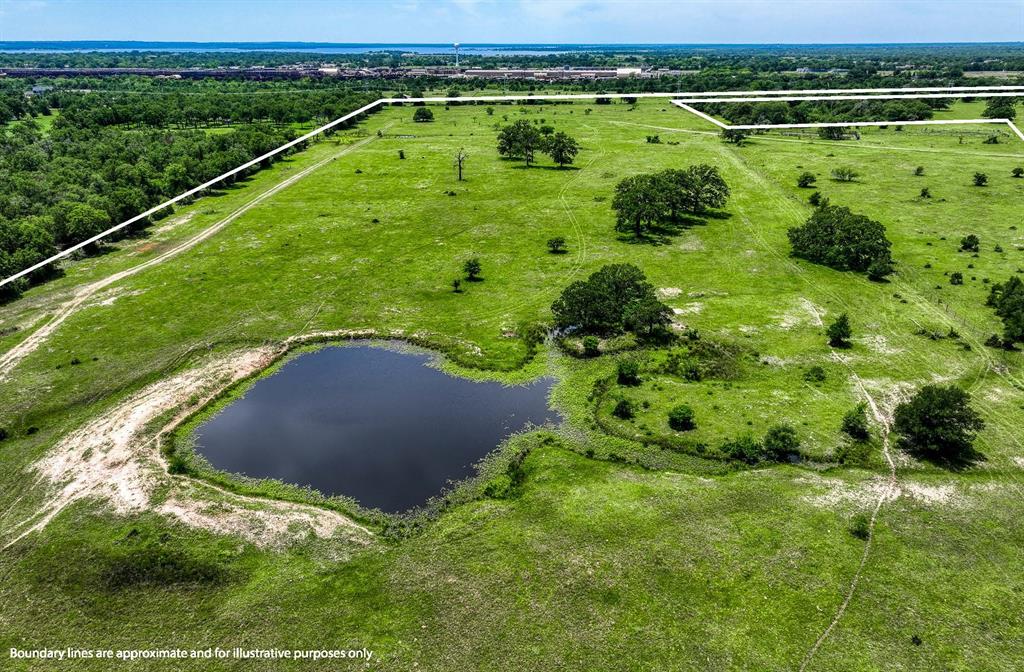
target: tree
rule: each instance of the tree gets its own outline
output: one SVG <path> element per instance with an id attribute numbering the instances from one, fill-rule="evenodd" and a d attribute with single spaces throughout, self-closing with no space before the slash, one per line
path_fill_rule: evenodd
<path id="1" fill-rule="evenodd" d="M 930 199 L 932 196 L 929 187 L 923 187 L 920 192 L 919 196 L 923 199 Z"/>
<path id="2" fill-rule="evenodd" d="M 623 312 L 623 322 L 626 329 L 640 335 L 650 337 L 663 335 L 666 329 L 671 322 L 672 310 L 666 305 L 657 300 L 653 295 L 645 295 L 627 305 Z"/>
<path id="3" fill-rule="evenodd" d="M 470 281 L 476 281 L 480 280 L 480 274 L 482 270 L 482 266 L 478 258 L 474 258 L 468 259 L 463 265 L 463 270 L 466 276 L 466 279 Z"/>
<path id="4" fill-rule="evenodd" d="M 815 191 L 809 196 L 808 201 L 811 206 L 818 207 L 822 205 L 823 199 L 822 195 L 819 191 Z M 825 199 L 826 204 L 828 199 Z"/>
<path id="5" fill-rule="evenodd" d="M 622 232 L 632 232 L 636 238 L 642 237 L 645 230 L 663 219 L 667 209 L 662 186 L 654 175 L 642 174 L 626 178 L 617 184 L 611 207 L 616 211 L 617 219 L 616 230 Z"/>
<path id="6" fill-rule="evenodd" d="M 1015 178 L 1020 178 L 1024 177 L 1024 167 L 1016 167 L 1011 171 L 1011 175 Z"/>
<path id="7" fill-rule="evenodd" d="M 721 136 L 725 142 L 739 146 L 743 144 L 747 137 L 747 134 L 740 130 L 734 129 L 723 129 Z"/>
<path id="8" fill-rule="evenodd" d="M 536 153 L 544 144 L 545 140 L 541 133 L 526 120 L 517 120 L 499 131 L 497 148 L 500 155 L 510 158 L 522 158 L 528 167 L 533 161 Z"/>
<path id="9" fill-rule="evenodd" d="M 925 168 L 922 166 L 918 166 L 915 168 L 914 175 L 917 176 L 924 176 L 925 174 Z"/>
<path id="10" fill-rule="evenodd" d="M 913 452 L 928 456 L 957 461 L 970 457 L 975 435 L 984 428 L 984 422 L 970 404 L 970 394 L 956 386 L 926 385 L 919 390 L 911 400 L 900 404 L 895 410 L 893 428 L 900 437 L 902 445 Z"/>
<path id="11" fill-rule="evenodd" d="M 656 299 L 655 290 L 638 267 L 630 264 L 611 264 L 596 271 L 586 280 L 576 281 L 567 286 L 552 305 L 555 327 L 564 330 L 575 330 L 587 334 L 609 335 L 623 332 L 626 328 L 627 311 L 632 303 Z"/>
<path id="12" fill-rule="evenodd" d="M 1016 118 L 1015 98 L 1002 97 L 1004 98 L 990 98 L 982 114 L 984 117 L 992 119 L 1006 119 L 1012 121 Z"/>
<path id="13" fill-rule="evenodd" d="M 419 123 L 430 122 L 434 121 L 434 116 L 432 110 L 426 107 L 420 107 L 415 110 L 413 117 L 413 121 Z"/>
<path id="14" fill-rule="evenodd" d="M 576 140 L 563 132 L 558 132 L 551 136 L 547 142 L 546 151 L 554 162 L 561 167 L 572 164 L 579 151 L 579 146 Z"/>
<path id="15" fill-rule="evenodd" d="M 827 327 L 826 334 L 832 347 L 844 348 L 849 347 L 849 340 L 852 335 L 852 331 L 849 320 L 848 315 L 843 313 Z"/>
<path id="16" fill-rule="evenodd" d="M 959 285 L 963 285 L 963 274 L 958 271 L 950 274 L 950 284 L 955 286 Z"/>
<path id="17" fill-rule="evenodd" d="M 986 173 L 976 172 L 973 177 L 973 185 L 979 187 L 986 186 L 988 182 L 988 177 Z"/>
<path id="18" fill-rule="evenodd" d="M 110 219 L 106 212 L 84 203 L 79 203 L 72 206 L 67 214 L 65 223 L 68 242 L 77 243 L 99 234 L 110 226 Z"/>
<path id="19" fill-rule="evenodd" d="M 804 225 L 789 229 L 788 234 L 794 256 L 838 270 L 847 271 L 866 272 L 872 265 L 883 264 L 891 260 L 891 242 L 887 239 L 884 225 L 865 216 L 852 213 L 848 208 L 822 204 L 814 212 Z"/>
<path id="20" fill-rule="evenodd" d="M 583 354 L 587 357 L 595 357 L 600 355 L 600 341 L 596 336 L 588 335 L 582 339 Z"/>
<path id="21" fill-rule="evenodd" d="M 803 172 L 797 179 L 797 183 L 798 187 L 803 188 L 809 188 L 814 185 L 816 181 L 816 177 L 813 173 L 809 172 Z"/>
<path id="22" fill-rule="evenodd" d="M 461 293 L 462 278 L 454 278 L 451 283 L 454 293 Z"/>
<path id="23" fill-rule="evenodd" d="M 458 181 L 463 181 L 463 171 L 465 160 L 469 157 L 461 147 L 454 156 L 453 164 L 457 169 Z"/>
<path id="24" fill-rule="evenodd" d="M 550 253 L 555 254 L 563 254 L 567 251 L 566 246 L 566 241 L 564 237 L 555 237 L 547 240 L 547 247 Z"/>
<path id="25" fill-rule="evenodd" d="M 669 411 L 668 418 L 668 423 L 671 428 L 676 431 L 690 431 L 696 428 L 695 418 L 693 409 L 688 404 L 678 404 Z"/>
<path id="26" fill-rule="evenodd" d="M 1003 283 L 997 283 L 992 286 L 986 305 L 994 308 L 996 315 L 1002 319 L 1004 327 L 1004 341 L 1011 344 L 1024 341 L 1024 283 L 1018 276 L 1012 276 L 1009 280 Z"/>
<path id="27" fill-rule="evenodd" d="M 842 166 L 832 169 L 831 174 L 834 180 L 842 182 L 853 182 L 859 175 L 859 173 L 851 167 L 846 166 Z"/>
<path id="28" fill-rule="evenodd" d="M 841 425 L 842 431 L 856 441 L 866 441 L 870 435 L 866 412 L 867 408 L 867 404 L 862 402 L 844 414 Z"/>
<path id="29" fill-rule="evenodd" d="M 730 190 L 717 168 L 706 164 L 699 164 L 685 168 L 682 186 L 684 207 L 687 212 L 694 213 L 701 213 L 710 208 L 720 208 L 724 206 L 730 195 Z"/>

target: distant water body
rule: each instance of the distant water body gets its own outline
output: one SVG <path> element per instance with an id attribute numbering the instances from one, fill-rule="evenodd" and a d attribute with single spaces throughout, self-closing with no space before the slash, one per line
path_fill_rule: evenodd
<path id="1" fill-rule="evenodd" d="M 446 54 L 452 52 L 453 45 L 449 43 L 425 43 L 421 44 L 297 42 L 165 42 L 133 41 L 0 41 L 0 52 L 28 52 L 51 53 L 74 52 L 127 52 L 138 51 L 161 52 L 281 52 L 323 54 L 354 54 L 378 52 L 390 52 L 428 54 Z M 713 50 L 747 50 L 845 48 L 898 47 L 915 47 L 956 46 L 952 43 L 938 44 L 877 44 L 837 45 L 719 44 L 535 44 L 468 43 L 460 45 L 460 52 L 467 55 L 489 56 L 500 55 L 541 55 L 595 52 L 639 52 Z"/>

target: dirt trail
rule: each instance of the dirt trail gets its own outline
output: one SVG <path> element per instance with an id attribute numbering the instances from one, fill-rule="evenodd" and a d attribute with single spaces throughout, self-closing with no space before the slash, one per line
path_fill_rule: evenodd
<path id="1" fill-rule="evenodd" d="M 800 672 L 804 672 L 817 652 L 839 623 L 848 607 L 854 595 L 873 546 L 876 523 L 880 510 L 884 503 L 894 498 L 899 489 L 897 470 L 891 451 L 890 434 L 895 406 L 902 400 L 900 389 L 894 390 L 891 396 L 886 401 L 885 408 L 880 407 L 857 374 L 851 371 L 852 376 L 879 427 L 882 440 L 882 451 L 888 465 L 889 474 L 874 504 L 868 527 L 868 533 L 859 563 L 845 596 L 832 620 L 805 656 L 799 668 Z M 842 364 L 841 358 L 835 357 Z"/>
<path id="2" fill-rule="evenodd" d="M 239 352 L 154 383 L 66 437 L 30 468 L 37 476 L 35 487 L 51 487 L 52 493 L 36 513 L 4 530 L 4 550 L 33 532 L 41 530 L 69 505 L 89 497 L 105 500 L 121 515 L 152 509 L 186 524 L 215 532 L 237 534 L 260 546 L 278 546 L 311 533 L 323 538 L 339 535 L 360 546 L 371 542 L 373 533 L 341 514 L 314 506 L 238 495 L 190 478 L 169 475 L 157 449 L 160 438 L 230 385 L 267 367 L 291 342 L 278 347 L 266 346 Z M 147 427 L 177 410 L 176 415 L 155 435 Z"/>
<path id="3" fill-rule="evenodd" d="M 19 362 L 37 349 L 63 322 L 77 311 L 100 290 L 151 267 L 158 265 L 210 238 L 249 210 L 328 163 L 372 141 L 375 136 L 370 136 L 308 167 L 261 193 L 220 220 L 197 234 L 155 257 L 135 266 L 84 286 L 75 292 L 71 300 L 59 307 L 53 317 L 24 340 L 0 356 L 0 382 L 4 381 Z"/>

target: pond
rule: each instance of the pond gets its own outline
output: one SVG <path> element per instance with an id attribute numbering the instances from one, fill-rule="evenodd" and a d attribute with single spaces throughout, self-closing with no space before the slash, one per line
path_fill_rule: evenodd
<path id="1" fill-rule="evenodd" d="M 256 382 L 247 392 L 197 428 L 194 434 L 196 450 L 215 468 L 256 478 L 271 478 L 298 485 L 312 487 L 326 495 L 348 495 L 366 507 L 391 512 L 406 511 L 441 493 L 448 482 L 474 475 L 473 465 L 510 435 L 529 425 L 560 421 L 558 414 L 548 408 L 547 398 L 553 381 L 545 378 L 526 386 L 505 386 L 496 382 L 478 382 L 451 376 L 431 366 L 434 355 L 365 345 L 324 348 L 294 357 L 273 374 Z"/>

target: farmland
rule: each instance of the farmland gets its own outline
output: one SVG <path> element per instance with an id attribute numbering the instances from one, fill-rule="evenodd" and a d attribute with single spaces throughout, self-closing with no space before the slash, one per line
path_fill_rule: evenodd
<path id="1" fill-rule="evenodd" d="M 1024 268 L 1023 180 L 1010 175 L 1024 160 L 1024 146 L 1006 131 L 1000 144 L 984 144 L 992 129 L 968 126 L 867 128 L 857 140 L 822 141 L 814 132 L 756 134 L 738 146 L 723 142 L 715 128 L 660 99 L 636 103 L 431 106 L 434 122 L 414 123 L 412 106 L 390 107 L 244 180 L 178 210 L 143 237 L 122 241 L 105 254 L 68 264 L 64 274 L 0 308 L 0 353 L 21 346 L 84 286 L 181 250 L 90 295 L 0 380 L 0 422 L 12 435 L 0 443 L 0 523 L 4 545 L 49 510 L 53 518 L 0 552 L 0 646 L 30 648 L 50 644 L 118 648 L 185 646 L 368 646 L 386 669 L 600 669 L 795 669 L 829 627 L 858 575 L 857 591 L 807 669 L 1018 669 L 1022 666 L 1024 530 L 1017 511 L 1024 466 L 1024 354 L 984 345 L 1001 324 L 985 302 L 991 285 Z M 259 373 L 290 347 L 356 336 L 411 340 L 444 353 L 446 371 L 519 383 L 546 374 L 557 378 L 552 401 L 567 423 L 512 438 L 502 454 L 522 451 L 523 483 L 500 497 L 483 494 L 490 471 L 404 534 L 384 516 L 283 484 L 243 482 L 223 474 L 168 475 L 154 438 L 160 428 Z M 523 337 L 531 324 L 549 322 L 551 304 L 565 286 L 612 262 L 640 267 L 683 329 L 728 352 L 728 372 L 692 381 L 663 366 L 672 349 L 626 343 L 595 358 L 577 358 L 550 341 L 535 349 Z M 615 232 L 611 201 L 617 182 L 632 174 L 704 163 L 717 167 L 733 192 L 725 208 L 644 241 Z M 70 435 L 118 413 L 169 380 L 180 381 L 140 423 L 126 453 L 145 476 L 121 481 L 123 467 L 80 455 L 97 469 L 81 481 L 109 476 L 132 493 L 85 489 L 54 509 L 51 487 L 23 488 L 27 475 Z M 913 390 L 936 381 L 966 388 L 986 423 L 975 444 L 979 459 L 958 471 L 908 456 L 885 439 L 893 407 Z M 791 258 L 787 231 L 812 215 L 807 196 L 813 191 L 885 224 L 897 269 L 885 283 Z M 692 444 L 713 445 L 784 422 L 796 428 L 801 444 L 799 463 L 750 468 L 677 445 L 665 414 L 682 400 L 696 413 Z M 575 164 L 562 170 L 544 158 L 531 168 L 496 154 L 495 128 L 520 119 L 552 126 L 581 143 Z M 840 466 L 842 416 L 861 400 L 873 403 L 872 438 L 858 460 Z M 282 522 L 239 533 L 211 523 L 219 506 L 233 516 L 276 506 Z M 843 312 L 854 324 L 851 349 L 829 349 L 823 328 Z M 639 386 L 605 386 L 622 358 L 637 358 L 643 373 Z M 480 259 L 483 279 L 453 293 L 452 281 L 471 257 Z M 870 549 L 849 528 L 881 503 Z M 301 526 L 299 514 L 343 517 L 328 535 Z M 627 421 L 611 411 L 625 397 L 639 410 Z M 958 249 L 969 233 L 982 240 L 977 257 Z M 465 151 L 465 181 L 458 181 L 451 162 Z M 830 179 L 839 166 L 855 169 L 855 181 Z M 567 254 L 546 251 L 552 237 L 566 238 Z M 804 171 L 818 179 L 813 190 L 796 186 Z M 194 245 L 181 245 L 221 222 L 223 227 Z M 971 183 L 975 172 L 987 173 L 987 187 Z M 230 660 L 209 669 L 244 669 Z M 146 504 L 126 506 L 141 491 Z"/>

